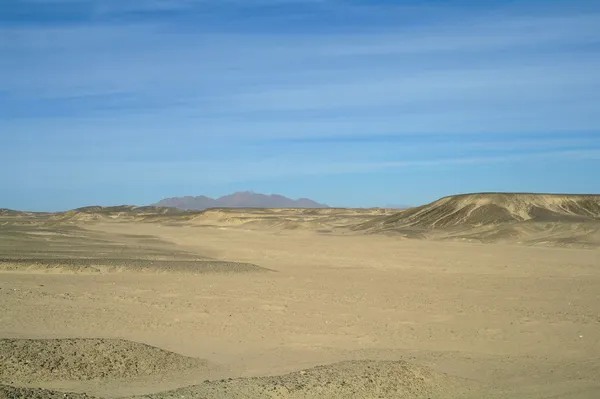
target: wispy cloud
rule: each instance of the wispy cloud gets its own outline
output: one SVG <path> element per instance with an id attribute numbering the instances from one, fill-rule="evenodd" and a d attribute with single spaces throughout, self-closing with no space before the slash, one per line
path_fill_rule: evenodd
<path id="1" fill-rule="evenodd" d="M 184 184 L 209 184 L 297 176 L 334 175 L 467 165 L 552 160 L 581 163 L 597 159 L 600 137 L 600 38 L 600 8 L 573 2 L 553 2 L 545 7 L 529 1 L 491 5 L 451 2 L 429 7 L 421 2 L 360 2 L 337 0 L 262 0 L 257 2 L 198 0 L 161 1 L 25 0 L 0 13 L 0 79 L 0 131 L 9 133 L 7 162 L 27 161 L 22 176 L 65 175 L 82 184 L 74 175 L 88 169 L 98 181 L 110 181 L 110 170 L 129 167 Z M 69 167 L 56 163 L 60 156 Z M 189 171 L 179 176 L 178 167 Z"/>
<path id="2" fill-rule="evenodd" d="M 515 154 L 488 156 L 453 157 L 398 161 L 337 161 L 295 162 L 278 157 L 261 160 L 243 160 L 234 164 L 229 161 L 172 161 L 166 162 L 154 161 L 134 162 L 128 161 L 93 163 L 83 163 L 75 170 L 70 162 L 54 162 L 41 169 L 25 163 L 19 165 L 21 176 L 3 172 L 0 177 L 14 185 L 43 188 L 66 189 L 73 186 L 86 187 L 107 185 L 113 188 L 130 185 L 132 181 L 141 186 L 153 185 L 180 184 L 194 186 L 292 179 L 300 177 L 369 174 L 387 171 L 401 170 L 417 173 L 425 169 L 434 169 L 452 166 L 468 166 L 502 164 L 518 164 L 524 162 L 535 162 L 542 165 L 558 162 L 571 162 L 581 160 L 600 160 L 600 148 L 595 150 L 553 151 L 546 151 L 533 154 Z"/>
<path id="3" fill-rule="evenodd" d="M 261 112 L 288 112 L 321 111 L 315 123 L 321 123 L 326 111 L 355 113 L 357 109 L 369 112 L 382 107 L 389 107 L 388 115 L 398 115 L 395 121 L 401 128 L 412 119 L 420 126 L 419 114 L 428 113 L 437 119 L 446 109 L 461 118 L 458 108 L 470 119 L 469 125 L 474 127 L 475 119 L 493 109 L 495 114 L 507 119 L 513 111 L 528 106 L 549 115 L 562 104 L 598 104 L 600 53 L 589 47 L 600 41 L 594 27 L 600 23 L 600 14 L 509 18 L 504 16 L 459 26 L 455 22 L 406 28 L 375 30 L 360 35 L 276 34 L 216 34 L 209 31 L 190 32 L 166 29 L 164 23 L 145 23 L 45 28 L 8 28 L 3 31 L 11 40 L 0 43 L 0 51 L 8 55 L 1 64 L 6 71 L 0 83 L 12 102 L 45 101 L 43 109 L 57 108 L 57 116 L 76 99 L 79 106 L 73 109 L 76 117 L 139 114 L 147 107 L 153 114 L 158 107 L 167 112 L 180 112 L 194 118 Z M 600 126 L 600 121 L 585 113 L 576 113 L 570 117 L 592 129 Z M 290 115 L 290 124 L 307 120 L 305 115 Z M 540 122 L 539 130 L 544 130 L 557 124 Z M 482 118 L 481 125 L 489 126 L 494 119 Z"/>

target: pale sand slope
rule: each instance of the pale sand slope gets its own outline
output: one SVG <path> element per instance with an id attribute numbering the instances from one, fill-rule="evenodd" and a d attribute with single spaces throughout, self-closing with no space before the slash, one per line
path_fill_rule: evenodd
<path id="1" fill-rule="evenodd" d="M 173 375 L 163 381 L 135 380 L 125 384 L 110 380 L 53 382 L 39 381 L 35 386 L 114 397 L 164 391 L 215 379 L 283 374 L 346 360 L 404 360 L 450 376 L 475 380 L 490 392 L 478 397 L 566 398 L 600 398 L 600 251 L 404 240 L 381 236 L 331 236 L 302 231 L 243 230 L 133 223 L 90 223 L 83 226 L 103 234 L 155 236 L 178 245 L 178 250 L 235 262 L 247 262 L 276 272 L 243 274 L 103 273 L 92 274 L 0 273 L 0 338 L 47 338 L 80 337 L 121 338 L 154 346 L 186 356 L 202 359 L 221 367 L 191 374 Z M 253 392 L 256 380 L 238 380 L 236 392 Z M 315 379 L 300 379 L 300 385 L 311 384 Z M 449 383 L 449 397 L 458 396 Z M 221 389 L 224 383 L 214 382 L 215 389 Z M 354 371 L 341 369 L 345 376 Z M 278 381 L 288 383 L 291 376 Z M 257 381 L 269 385 L 269 379 Z"/>

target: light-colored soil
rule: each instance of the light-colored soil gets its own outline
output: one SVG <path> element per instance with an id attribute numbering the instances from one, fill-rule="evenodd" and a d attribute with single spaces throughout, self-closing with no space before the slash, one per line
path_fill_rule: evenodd
<path id="1" fill-rule="evenodd" d="M 201 220 L 147 222 L 142 220 L 103 219 L 48 225 L 39 220 L 25 223 L 6 222 L 0 229 L 0 258 L 37 260 L 120 259 L 123 267 L 90 273 L 58 268 L 42 271 L 29 268 L 25 260 L 13 270 L 0 272 L 0 339 L 125 339 L 128 345 L 142 343 L 211 365 L 206 367 L 87 380 L 72 375 L 50 380 L 51 370 L 42 366 L 14 380 L 14 371 L 0 381 L 0 398 L 57 397 L 50 391 L 83 393 L 104 398 L 150 395 L 155 398 L 303 397 L 391 397 L 544 398 L 597 399 L 600 393 L 600 250 L 406 239 L 401 236 L 369 235 L 327 223 L 328 233 L 313 219 L 311 228 L 287 229 L 267 224 L 230 224 L 222 217 L 204 215 Z M 144 260 L 228 262 L 250 264 L 272 271 L 261 273 L 198 273 L 149 270 L 126 265 Z M 78 359 L 86 364 L 98 356 L 83 354 Z M 132 371 L 143 357 L 132 356 Z M 12 351 L 26 357 L 28 350 Z M 276 212 L 264 212 L 272 220 Z M 44 392 L 23 389 L 44 388 Z"/>

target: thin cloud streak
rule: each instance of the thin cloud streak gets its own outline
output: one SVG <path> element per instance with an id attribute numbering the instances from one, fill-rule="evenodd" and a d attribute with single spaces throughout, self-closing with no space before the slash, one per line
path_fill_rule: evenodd
<path id="1" fill-rule="evenodd" d="M 238 183 L 248 181 L 264 181 L 294 178 L 304 176 L 328 176 L 354 174 L 374 173 L 399 169 L 417 171 L 421 169 L 454 166 L 484 165 L 533 161 L 538 162 L 559 162 L 579 160 L 600 160 L 600 149 L 595 150 L 551 151 L 533 154 L 504 155 L 484 157 L 470 157 L 378 162 L 321 162 L 289 163 L 284 159 L 274 158 L 261 161 L 246 161 L 235 164 L 228 162 L 123 162 L 81 164 L 79 168 L 73 168 L 71 162 L 53 162 L 51 166 L 61 173 L 52 172 L 52 168 L 32 168 L 26 164 L 19 165 L 22 180 L 17 180 L 13 174 L 0 175 L 1 179 L 16 180 L 12 183 L 25 187 L 40 187 L 67 188 L 75 184 L 83 186 L 108 185 L 112 187 L 130 184 L 132 178 L 140 185 L 171 183 L 205 185 L 212 185 Z M 195 173 L 179 173 L 184 170 Z"/>
<path id="2" fill-rule="evenodd" d="M 451 34 L 438 27 L 430 31 L 425 28 L 408 31 L 366 33 L 361 35 L 328 35 L 324 37 L 317 35 L 216 35 L 209 32 L 200 32 L 201 36 L 165 31 L 161 24 L 138 24 L 133 25 L 50 28 L 39 29 L 9 28 L 2 30 L 3 34 L 13 39 L 0 44 L 0 51 L 28 50 L 47 53 L 44 66 L 47 78 L 33 70 L 28 74 L 35 79 L 14 82 L 32 91 L 45 89 L 39 86 L 52 84 L 55 91 L 68 87 L 80 87 L 85 82 L 95 82 L 96 90 L 102 90 L 114 81 L 112 90 L 130 87 L 139 90 L 140 85 L 154 80 L 160 85 L 164 79 L 155 79 L 162 73 L 171 72 L 168 83 L 182 90 L 183 79 L 172 80 L 175 76 L 188 77 L 193 85 L 204 82 L 192 72 L 202 73 L 224 71 L 243 62 L 243 69 L 249 74 L 255 74 L 266 66 L 296 66 L 299 71 L 317 67 L 323 70 L 324 62 L 346 59 L 348 55 L 400 54 L 413 55 L 420 53 L 431 55 L 450 51 L 459 54 L 495 50 L 499 44 L 516 52 L 524 44 L 540 45 L 539 39 L 550 45 L 600 43 L 600 38 L 595 27 L 600 25 L 600 14 L 544 18 L 530 18 L 517 23 L 507 18 L 499 18 L 492 22 L 460 25 L 461 34 L 455 34 L 456 27 L 447 27 Z M 393 62 L 384 73 L 398 73 L 397 62 Z M 117 52 L 117 57 L 107 61 L 103 54 L 108 51 Z M 513 68 L 520 61 L 513 59 Z M 34 63 L 26 68 L 37 68 Z M 371 67 L 378 65 L 375 59 Z M 123 78 L 135 76 L 134 80 Z"/>
<path id="3" fill-rule="evenodd" d="M 274 191 L 290 179 L 306 177 L 300 191 L 319 200 L 319 190 L 311 182 L 319 180 L 322 187 L 380 184 L 381 195 L 401 195 L 402 187 L 389 188 L 388 180 L 400 176 L 407 185 L 425 184 L 431 196 L 437 187 L 460 191 L 488 187 L 498 181 L 544 182 L 538 164 L 566 176 L 552 183 L 570 189 L 600 190 L 597 178 L 590 172 L 599 167 L 600 123 L 600 8 L 574 1 L 541 6 L 539 2 L 447 2 L 434 6 L 416 2 L 378 3 L 332 1 L 158 1 L 26 0 L 0 17 L 0 124 L 6 156 L 0 161 L 0 184 L 25 201 L 37 187 L 75 189 L 114 198 L 129 184 L 157 194 L 166 188 L 202 194 L 203 187 L 229 184 L 235 188 L 258 181 L 271 183 Z M 441 176 L 456 167 L 466 176 L 455 188 Z M 522 176 L 507 177 L 512 164 L 522 165 Z M 386 198 L 383 202 L 402 202 L 402 198 Z"/>

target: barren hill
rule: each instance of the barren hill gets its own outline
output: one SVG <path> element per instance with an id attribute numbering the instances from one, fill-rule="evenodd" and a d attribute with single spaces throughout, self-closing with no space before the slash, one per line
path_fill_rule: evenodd
<path id="1" fill-rule="evenodd" d="M 306 198 L 302 198 L 294 200 L 277 194 L 268 195 L 250 192 L 239 192 L 224 196 L 215 199 L 205 196 L 191 197 L 193 196 L 166 198 L 153 205 L 161 207 L 170 207 L 188 210 L 202 210 L 210 208 L 327 208 L 328 206 Z"/>
<path id="2" fill-rule="evenodd" d="M 573 221 L 600 220 L 600 195 L 569 195 L 547 194 L 490 193 L 460 195 L 445 197 L 432 203 L 411 209 L 384 219 L 383 224 L 393 224 L 397 226 L 409 226 L 433 228 L 466 225 L 475 226 L 517 221 Z"/>
<path id="3" fill-rule="evenodd" d="M 480 241 L 503 241 L 571 245 L 596 246 L 600 244 L 600 195 L 542 194 L 518 193 L 478 193 L 445 197 L 429 204 L 414 208 L 389 216 L 380 217 L 355 226 L 352 230 L 379 233 L 392 232 L 415 238 L 459 238 Z"/>
<path id="4" fill-rule="evenodd" d="M 317 204 L 322 207 L 305 208 L 306 203 L 283 206 L 262 207 L 251 199 L 267 197 L 276 202 L 280 197 L 249 193 L 240 193 L 228 197 L 222 207 L 205 210 L 188 210 L 174 207 L 146 206 L 139 207 L 128 205 L 104 207 L 92 206 L 51 214 L 23 213 L 5 210 L 0 216 L 0 223 L 5 226 L 43 226 L 50 229 L 59 226 L 83 226 L 87 223 L 139 222 L 173 226 L 188 225 L 217 228 L 235 228 L 261 230 L 298 230 L 313 231 L 319 234 L 391 234 L 409 238 L 417 238 L 441 240 L 454 239 L 482 242 L 497 242 L 541 245 L 596 248 L 600 247 L 600 195 L 509 193 L 482 193 L 448 196 L 423 206 L 402 210 L 379 208 L 359 209 L 332 208 Z"/>

